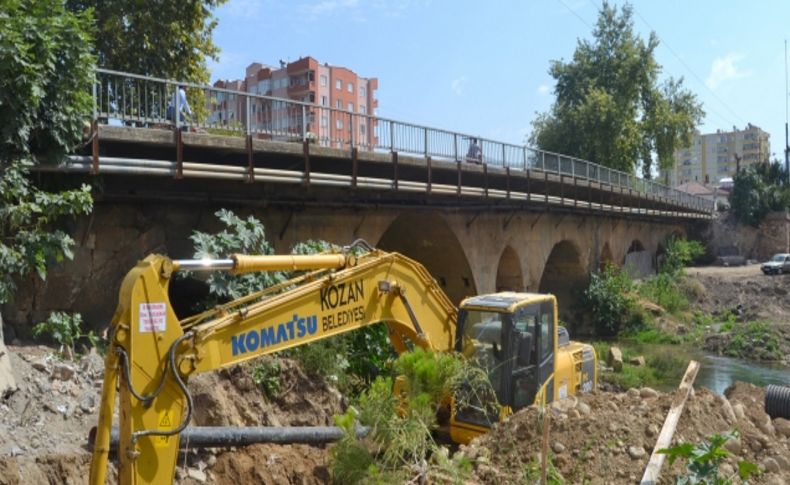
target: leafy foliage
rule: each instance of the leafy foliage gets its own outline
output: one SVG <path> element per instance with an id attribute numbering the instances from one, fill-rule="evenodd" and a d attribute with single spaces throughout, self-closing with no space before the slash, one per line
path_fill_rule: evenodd
<path id="1" fill-rule="evenodd" d="M 214 213 L 224 225 L 224 229 L 215 234 L 195 231 L 191 237 L 194 249 L 194 257 L 198 259 L 209 258 L 225 258 L 235 253 L 259 255 L 266 255 L 273 254 L 274 250 L 266 238 L 265 226 L 253 216 L 249 216 L 245 219 L 238 216 L 229 210 L 222 209 Z M 279 283 L 285 280 L 285 275 L 280 272 L 257 272 L 239 275 L 233 275 L 227 272 L 211 272 L 207 279 L 210 293 L 215 300 L 209 302 L 206 306 L 210 307 L 222 302 L 233 300 Z"/>
<path id="2" fill-rule="evenodd" d="M 579 40 L 571 62 L 553 61 L 549 72 L 556 82 L 555 91 L 556 99 L 549 112 L 541 114 L 534 120 L 530 142 L 543 149 L 587 159 L 606 166 L 633 173 L 637 160 L 641 160 L 644 178 L 650 178 L 654 152 L 662 169 L 672 166 L 674 149 L 690 143 L 692 132 L 704 113 L 694 94 L 683 88 L 682 80 L 668 79 L 662 84 L 657 83 L 661 67 L 653 56 L 659 41 L 653 32 L 646 42 L 634 33 L 631 7 L 627 4 L 619 11 L 604 1 L 591 40 Z"/>
<path id="3" fill-rule="evenodd" d="M 687 266 L 697 258 L 705 253 L 705 247 L 698 241 L 672 237 L 667 241 L 667 248 L 664 261 L 659 270 L 662 273 L 675 277 L 681 277 L 683 268 Z"/>
<path id="4" fill-rule="evenodd" d="M 251 372 L 251 378 L 256 385 L 260 386 L 266 396 L 271 399 L 277 396 L 281 390 L 281 384 L 280 380 L 281 372 L 281 366 L 278 361 L 268 358 L 262 358 L 257 361 Z"/>
<path id="5" fill-rule="evenodd" d="M 87 339 L 91 346 L 95 348 L 98 344 L 98 338 L 92 330 L 83 334 L 82 325 L 82 319 L 81 314 L 70 314 L 62 312 L 52 312 L 46 321 L 38 323 L 33 329 L 33 334 L 36 338 L 42 335 L 50 335 L 61 347 L 61 351 L 69 360 L 73 360 L 75 353 L 75 345 L 79 339 L 83 338 Z"/>
<path id="6" fill-rule="evenodd" d="M 719 475 L 719 466 L 730 453 L 723 446 L 729 439 L 736 439 L 739 435 L 737 431 L 724 434 L 716 434 L 699 444 L 683 443 L 673 447 L 659 450 L 658 452 L 668 455 L 670 465 L 674 463 L 677 459 L 682 458 L 687 461 L 687 474 L 677 478 L 676 485 L 694 485 L 698 484 L 727 485 L 732 483 L 732 477 L 723 477 Z M 742 480 L 747 480 L 751 475 L 759 473 L 759 468 L 753 463 L 746 461 L 740 461 L 738 465 L 738 477 Z"/>
<path id="7" fill-rule="evenodd" d="M 61 218 L 90 212 L 92 208 L 90 188 L 84 185 L 79 189 L 50 194 L 34 186 L 28 178 L 31 167 L 39 163 L 59 163 L 81 138 L 85 116 L 91 109 L 90 87 L 93 79 L 94 59 L 90 53 L 90 13 L 75 15 L 65 11 L 60 0 L 6 0 L 0 13 L 0 269 L 0 304 L 9 301 L 15 289 L 14 277 L 36 272 L 42 279 L 46 277 L 48 265 L 72 257 L 73 240 L 63 231 L 52 226 Z"/>
<path id="8" fill-rule="evenodd" d="M 224 4 L 226 0 L 161 0 L 153 4 L 134 0 L 66 0 L 69 10 L 77 12 L 93 11 L 96 19 L 97 36 L 95 49 L 99 65 L 105 68 L 145 75 L 198 82 L 209 82 L 209 73 L 206 63 L 207 57 L 216 61 L 219 48 L 213 43 L 212 33 L 217 24 L 212 10 Z"/>
<path id="9" fill-rule="evenodd" d="M 611 336 L 616 335 L 622 330 L 630 328 L 634 322 L 632 315 L 635 311 L 635 300 L 633 294 L 634 284 L 626 273 L 613 264 L 607 264 L 602 272 L 596 272 L 591 275 L 589 286 L 583 293 L 583 304 L 588 310 L 591 316 L 593 324 L 597 334 Z"/>
<path id="10" fill-rule="evenodd" d="M 764 162 L 758 162 L 738 171 L 735 176 L 733 189 L 730 195 L 730 202 L 731 208 L 736 217 L 743 223 L 758 226 L 768 212 L 787 209 L 790 205 L 790 187 L 786 183 L 781 164 L 777 161 L 772 163 Z"/>
<path id="11" fill-rule="evenodd" d="M 771 325 L 765 322 L 757 321 L 739 325 L 730 325 L 732 332 L 730 339 L 723 352 L 729 356 L 741 358 L 748 357 L 755 359 L 768 360 L 780 360 L 782 356 L 779 333 Z"/>
<path id="12" fill-rule="evenodd" d="M 331 449 L 333 479 L 339 483 L 404 483 L 416 477 L 415 483 L 428 480 L 432 473 L 439 473 L 458 482 L 471 471 L 468 459 L 462 457 L 452 458 L 434 441 L 431 433 L 437 426 L 436 412 L 446 403 L 446 397 L 458 391 L 463 383 L 477 380 L 481 371 L 458 356 L 450 354 L 437 354 L 420 349 L 400 355 L 394 365 L 396 372 L 402 375 L 404 395 L 394 395 L 392 378 L 378 377 L 360 397 L 357 409 L 351 408 L 343 415 L 336 417 L 336 423 L 345 430 L 345 437 Z M 362 440 L 355 438 L 354 429 L 358 419 L 361 424 L 372 427 L 369 435 Z"/>

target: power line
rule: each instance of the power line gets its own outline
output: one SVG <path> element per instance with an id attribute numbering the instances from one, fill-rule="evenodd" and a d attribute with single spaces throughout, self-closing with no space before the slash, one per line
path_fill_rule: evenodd
<path id="1" fill-rule="evenodd" d="M 745 124 L 744 119 L 740 116 L 709 87 L 696 73 L 672 48 L 669 43 L 662 39 L 657 33 L 655 28 L 632 6 L 633 12 L 651 29 L 658 39 L 681 64 L 714 98 L 734 116 L 736 120 L 740 120 L 741 124 Z M 720 116 L 723 120 L 725 118 Z"/>
<path id="2" fill-rule="evenodd" d="M 582 17 L 574 10 L 563 0 L 558 0 L 566 9 L 579 19 L 579 20 L 590 28 L 593 28 L 591 24 L 588 22 Z"/>

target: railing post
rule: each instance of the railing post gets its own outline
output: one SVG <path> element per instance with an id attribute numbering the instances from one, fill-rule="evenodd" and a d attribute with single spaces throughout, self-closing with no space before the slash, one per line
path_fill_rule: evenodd
<path id="1" fill-rule="evenodd" d="M 350 148 L 353 149 L 355 145 L 354 143 L 355 141 L 355 132 L 353 120 L 354 118 L 354 114 L 350 111 L 348 112 L 349 120 L 350 144 Z"/>
<path id="2" fill-rule="evenodd" d="M 457 133 L 453 133 L 454 152 L 454 160 L 458 161 L 458 146 Z"/>
<path id="3" fill-rule="evenodd" d="M 507 166 L 506 157 L 506 147 L 505 143 L 502 143 L 502 157 L 503 155 L 502 161 L 502 165 L 503 167 Z"/>
<path id="4" fill-rule="evenodd" d="M 574 179 L 575 179 L 575 159 L 571 158 L 571 174 Z"/>
<path id="5" fill-rule="evenodd" d="M 394 125 L 393 121 L 389 120 L 390 132 L 390 151 L 392 152 L 396 151 L 394 149 Z"/>
<path id="6" fill-rule="evenodd" d="M 306 107 L 305 105 L 301 105 L 302 115 L 302 140 L 303 142 L 307 140 L 307 112 Z"/>
<path id="7" fill-rule="evenodd" d="M 428 129 L 429 128 L 425 127 L 423 128 L 424 134 L 424 157 L 427 158 L 428 156 L 429 151 L 428 146 Z"/>
<path id="8" fill-rule="evenodd" d="M 176 130 L 180 130 L 180 89 L 177 83 L 175 86 L 174 99 L 174 121 Z"/>
<path id="9" fill-rule="evenodd" d="M 545 172 L 545 152 L 541 151 L 541 167 L 544 172 Z"/>
<path id="10" fill-rule="evenodd" d="M 96 73 L 94 71 L 94 76 L 92 88 L 93 108 L 93 121 L 96 121 L 98 118 L 98 108 L 97 101 L 98 103 L 97 94 L 97 85 L 98 81 Z"/>
<path id="11" fill-rule="evenodd" d="M 524 167 L 522 167 L 526 170 L 528 165 L 527 152 L 527 148 L 525 144 L 522 148 L 523 156 L 523 163 Z"/>
<path id="12" fill-rule="evenodd" d="M 249 136 L 251 133 L 251 124 L 250 120 L 251 116 L 251 101 L 249 96 L 245 94 L 245 134 Z"/>

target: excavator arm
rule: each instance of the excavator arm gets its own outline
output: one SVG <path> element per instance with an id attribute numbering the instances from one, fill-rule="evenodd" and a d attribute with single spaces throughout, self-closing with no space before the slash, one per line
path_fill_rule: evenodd
<path id="1" fill-rule="evenodd" d="M 400 353 L 415 345 L 436 351 L 452 351 L 455 343 L 456 309 L 423 266 L 399 254 L 373 250 L 358 257 L 349 253 L 308 256 L 235 256 L 230 260 L 213 260 L 209 262 L 175 261 L 160 255 L 149 256 L 128 273 L 121 286 L 119 302 L 113 321 L 90 477 L 91 485 L 103 484 L 105 479 L 116 391 L 118 395 L 119 457 L 119 482 L 124 485 L 171 483 L 174 477 L 180 433 L 188 425 L 194 405 L 185 382 L 192 375 L 233 365 L 264 355 L 305 344 L 381 322 L 387 324 L 393 348 Z M 175 271 L 201 268 L 230 271 L 234 273 L 282 270 L 314 270 L 268 290 L 247 296 L 198 315 L 178 321 L 168 299 L 169 282 Z"/>

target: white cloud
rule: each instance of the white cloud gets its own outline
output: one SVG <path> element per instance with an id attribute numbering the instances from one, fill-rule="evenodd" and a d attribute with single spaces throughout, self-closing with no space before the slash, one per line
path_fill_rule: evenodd
<path id="1" fill-rule="evenodd" d="M 550 88 L 549 86 L 545 84 L 540 84 L 537 89 L 537 93 L 542 96 L 547 96 L 550 92 Z"/>
<path id="2" fill-rule="evenodd" d="M 462 95 L 464 88 L 467 83 L 467 78 L 464 74 L 458 78 L 454 79 L 451 83 L 450 87 L 453 93 L 458 96 Z"/>
<path id="3" fill-rule="evenodd" d="M 744 59 L 743 54 L 733 53 L 729 53 L 723 57 L 718 57 L 712 62 L 711 71 L 706 81 L 706 85 L 711 89 L 714 90 L 724 83 L 728 81 L 746 78 L 752 76 L 751 72 L 740 69 L 736 64 Z"/>

